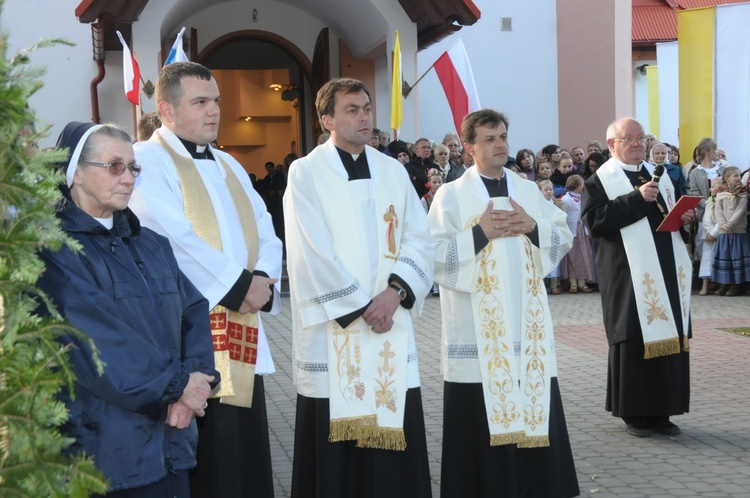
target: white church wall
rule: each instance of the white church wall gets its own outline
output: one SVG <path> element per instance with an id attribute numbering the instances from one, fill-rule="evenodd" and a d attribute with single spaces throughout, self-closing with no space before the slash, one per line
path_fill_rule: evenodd
<path id="1" fill-rule="evenodd" d="M 71 121 L 91 122 L 92 115 L 90 84 L 97 74 L 97 68 L 93 58 L 91 30 L 90 25 L 80 23 L 74 16 L 76 2 L 40 0 L 5 1 L 0 19 L 0 29 L 9 36 L 8 55 L 13 54 L 42 40 L 62 37 L 76 44 L 72 47 L 63 45 L 40 49 L 30 54 L 32 66 L 46 68 L 45 85 L 30 98 L 30 105 L 37 115 L 40 125 L 52 124 L 48 137 L 39 144 L 42 148 L 54 145 L 65 124 Z M 99 109 L 102 121 L 120 123 L 130 134 L 134 131 L 132 106 L 124 97 L 122 69 L 122 52 L 107 52 L 105 62 L 105 78 L 99 85 Z"/>

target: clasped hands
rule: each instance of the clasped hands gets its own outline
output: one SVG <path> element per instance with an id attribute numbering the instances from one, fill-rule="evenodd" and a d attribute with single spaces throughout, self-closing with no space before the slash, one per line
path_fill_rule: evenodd
<path id="1" fill-rule="evenodd" d="M 493 209 L 493 202 L 490 200 L 487 208 L 480 218 L 479 224 L 487 239 L 491 240 L 502 237 L 510 237 L 519 235 L 529 233 L 533 230 L 534 220 L 523 208 L 511 198 L 509 198 L 512 210 L 497 210 Z"/>
<path id="2" fill-rule="evenodd" d="M 167 425 L 180 429 L 188 428 L 192 419 L 196 416 L 201 417 L 205 415 L 205 409 L 207 406 L 207 400 L 211 393 L 211 388 L 210 383 L 214 380 L 214 376 L 208 375 L 201 372 L 191 372 L 188 383 L 183 391 L 183 394 L 178 401 L 169 405 L 166 421 Z"/>

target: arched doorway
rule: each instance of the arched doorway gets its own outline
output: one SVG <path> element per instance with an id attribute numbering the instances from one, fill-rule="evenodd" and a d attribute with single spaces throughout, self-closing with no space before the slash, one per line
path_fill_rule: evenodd
<path id="1" fill-rule="evenodd" d="M 222 115 L 218 144 L 238 159 L 249 173 L 254 173 L 261 179 L 265 174 L 264 163 L 269 162 L 282 163 L 285 156 L 291 152 L 301 156 L 314 147 L 313 134 L 317 127 L 314 108 L 314 98 L 311 94 L 311 63 L 304 53 L 287 40 L 272 33 L 255 30 L 248 30 L 227 34 L 213 41 L 198 56 L 198 61 L 210 69 L 214 73 L 222 95 Z"/>

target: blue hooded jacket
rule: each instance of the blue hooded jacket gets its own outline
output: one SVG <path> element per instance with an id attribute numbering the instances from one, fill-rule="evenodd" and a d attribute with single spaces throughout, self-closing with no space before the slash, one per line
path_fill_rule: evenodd
<path id="1" fill-rule="evenodd" d="M 46 250 L 40 254 L 47 268 L 38 284 L 51 298 L 63 316 L 93 340 L 105 365 L 103 376 L 97 373 L 89 347 L 72 337 L 69 353 L 77 377 L 74 399 L 66 392 L 62 396 L 71 416 L 62 430 L 76 441 L 69 451 L 93 455 L 96 464 L 110 482 L 110 491 L 139 487 L 161 480 L 170 469 L 182 470 L 194 467 L 198 435 L 195 420 L 184 430 L 173 429 L 165 423 L 168 405 L 180 399 L 191 373 L 196 371 L 220 377 L 215 370 L 207 301 L 180 271 L 167 239 L 141 226 L 136 216 L 128 209 L 114 213 L 114 226 L 110 231 L 66 198 L 57 205 L 57 214 L 63 230 L 83 246 L 78 254 L 65 247 L 56 253 Z"/>

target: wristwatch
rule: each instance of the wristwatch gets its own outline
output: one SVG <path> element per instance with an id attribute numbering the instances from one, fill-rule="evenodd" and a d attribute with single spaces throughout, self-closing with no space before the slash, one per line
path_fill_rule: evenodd
<path id="1" fill-rule="evenodd" d="M 408 296 L 408 294 L 406 290 L 394 284 L 389 284 L 389 286 L 387 287 L 394 289 L 397 293 L 400 299 L 400 301 L 404 301 Z"/>

